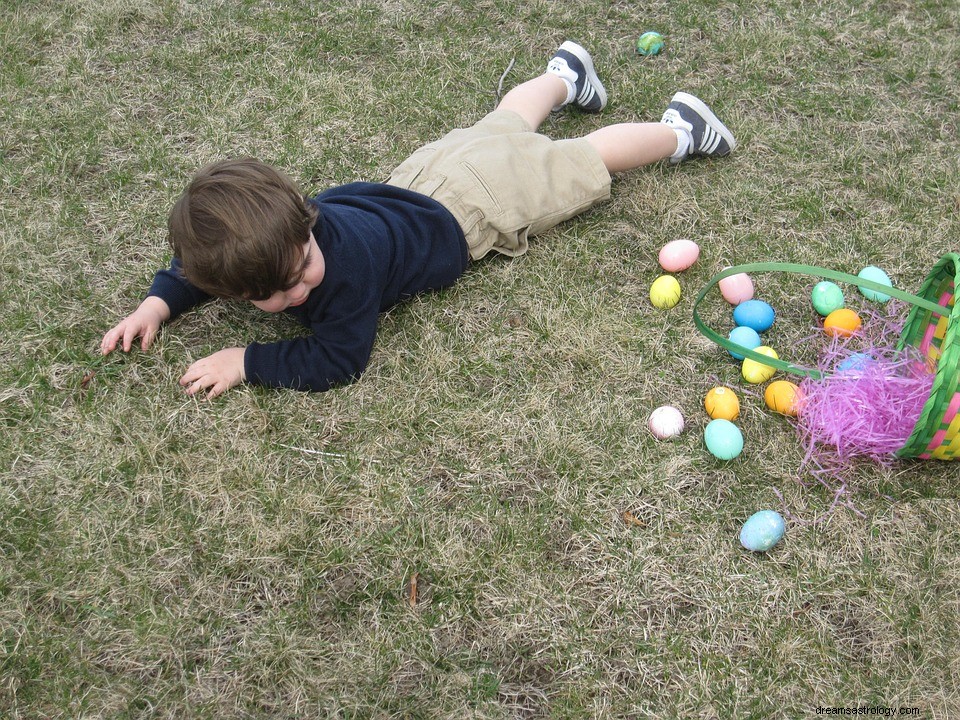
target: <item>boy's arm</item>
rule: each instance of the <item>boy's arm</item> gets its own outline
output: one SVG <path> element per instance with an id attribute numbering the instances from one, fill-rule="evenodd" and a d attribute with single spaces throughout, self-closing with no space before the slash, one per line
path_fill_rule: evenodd
<path id="1" fill-rule="evenodd" d="M 253 343 L 246 348 L 244 359 L 244 373 L 247 382 L 272 387 L 281 387 L 318 392 L 355 381 L 366 369 L 373 347 L 379 316 L 378 307 L 367 307 L 335 320 L 311 324 L 313 335 L 265 344 Z"/>

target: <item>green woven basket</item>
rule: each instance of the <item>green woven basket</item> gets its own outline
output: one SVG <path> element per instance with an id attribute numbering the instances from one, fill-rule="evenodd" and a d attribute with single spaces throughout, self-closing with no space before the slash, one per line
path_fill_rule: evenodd
<path id="1" fill-rule="evenodd" d="M 952 460 L 960 457 L 960 336 L 960 306 L 955 303 L 957 283 L 960 278 L 960 254 L 948 253 L 938 261 L 921 286 L 918 296 L 856 276 L 820 267 L 788 263 L 753 263 L 727 268 L 710 279 L 697 296 L 693 310 L 694 323 L 703 334 L 721 347 L 788 373 L 820 379 L 824 374 L 815 369 L 772 358 L 740 345 L 714 331 L 700 318 L 699 309 L 708 292 L 724 278 L 741 273 L 786 272 L 813 276 L 846 283 L 878 291 L 913 305 L 898 344 L 899 350 L 909 346 L 917 347 L 927 359 L 935 377 L 931 392 L 909 438 L 897 453 L 897 457 Z"/>

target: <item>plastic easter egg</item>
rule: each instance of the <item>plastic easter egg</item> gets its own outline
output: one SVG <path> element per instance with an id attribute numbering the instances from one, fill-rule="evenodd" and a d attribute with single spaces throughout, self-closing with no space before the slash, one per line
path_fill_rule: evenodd
<path id="1" fill-rule="evenodd" d="M 854 352 L 837 364 L 836 368 L 838 372 L 847 373 L 861 372 L 868 368 L 871 362 L 875 359 L 868 354 L 859 352 Z"/>
<path id="2" fill-rule="evenodd" d="M 728 334 L 728 339 L 737 344 L 748 349 L 752 350 L 762 345 L 762 340 L 757 332 L 752 328 L 744 326 L 737 326 Z M 745 356 L 735 351 L 730 351 L 730 355 L 737 360 L 743 360 Z"/>
<path id="3" fill-rule="evenodd" d="M 767 381 L 775 374 L 776 368 L 748 357 L 743 360 L 741 371 L 743 378 L 748 382 L 752 384 L 759 384 Z M 778 360 L 778 354 L 771 348 L 767 346 L 759 346 L 753 351 Z"/>
<path id="4" fill-rule="evenodd" d="M 721 294 L 728 303 L 735 306 L 740 304 L 753 298 L 754 292 L 754 286 L 750 277 L 744 273 L 738 273 L 720 280 L 718 284 Z"/>
<path id="5" fill-rule="evenodd" d="M 875 266 L 867 266 L 858 273 L 858 277 L 884 285 L 888 287 L 892 287 L 892 282 L 887 273 L 880 268 Z M 885 303 L 890 299 L 890 295 L 871 289 L 862 286 L 858 286 L 861 293 L 867 298 L 875 302 Z"/>
<path id="6" fill-rule="evenodd" d="M 685 270 L 694 264 L 699 257 L 700 249 L 696 242 L 685 239 L 671 241 L 662 247 L 658 256 L 658 260 L 662 268 L 669 272 L 677 272 Z"/>
<path id="7" fill-rule="evenodd" d="M 739 416 L 740 406 L 739 399 L 733 390 L 727 387 L 719 386 L 710 390 L 705 397 L 704 406 L 707 413 L 712 419 L 723 419 L 731 421 L 735 420 Z"/>
<path id="8" fill-rule="evenodd" d="M 741 303 L 734 308 L 733 317 L 736 325 L 750 327 L 759 333 L 767 330 L 774 324 L 775 316 L 773 308 L 766 302 L 759 300 L 751 299 Z"/>
<path id="9" fill-rule="evenodd" d="M 771 383 L 766 387 L 764 394 L 765 402 L 768 408 L 775 412 L 792 417 L 797 416 L 799 408 L 799 386 L 787 380 L 779 380 Z"/>
<path id="10" fill-rule="evenodd" d="M 679 282 L 674 277 L 667 275 L 662 275 L 655 280 L 650 289 L 650 298 L 651 302 L 656 308 L 667 309 L 674 307 L 679 302 L 681 295 L 681 290 Z"/>
<path id="11" fill-rule="evenodd" d="M 856 333 L 861 327 L 861 320 L 857 313 L 852 310 L 845 308 L 841 308 L 830 313 L 824 320 L 824 331 L 828 334 L 834 337 L 849 337 Z"/>
<path id="12" fill-rule="evenodd" d="M 845 307 L 845 300 L 841 288 L 833 282 L 827 281 L 821 281 L 814 286 L 811 295 L 811 302 L 816 312 L 820 315 L 825 317 L 835 310 Z"/>
<path id="13" fill-rule="evenodd" d="M 662 440 L 672 438 L 677 436 L 684 430 L 684 420 L 680 410 L 673 406 L 665 405 L 657 408 L 652 412 L 648 420 L 648 427 L 651 433 L 658 439 Z"/>
<path id="14" fill-rule="evenodd" d="M 757 512 L 750 516 L 741 529 L 739 537 L 742 546 L 753 552 L 764 552 L 769 550 L 779 542 L 783 537 L 786 529 L 783 517 L 775 511 L 769 510 L 765 510 Z"/>
<path id="15" fill-rule="evenodd" d="M 704 441 L 708 451 L 717 458 L 723 460 L 730 460 L 739 456 L 743 449 L 743 438 L 739 429 L 733 422 L 723 419 L 713 419 L 706 427 L 704 433 Z"/>

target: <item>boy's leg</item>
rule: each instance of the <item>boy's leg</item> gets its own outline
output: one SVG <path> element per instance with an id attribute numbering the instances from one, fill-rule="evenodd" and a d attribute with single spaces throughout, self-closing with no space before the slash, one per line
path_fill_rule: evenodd
<path id="1" fill-rule="evenodd" d="M 609 173 L 617 173 L 635 169 L 670 158 L 678 149 L 678 137 L 673 128 L 661 123 L 626 123 L 606 126 L 584 137 L 599 154 Z"/>
<path id="2" fill-rule="evenodd" d="M 675 95 L 659 123 L 630 123 L 605 127 L 586 136 L 586 140 L 597 150 L 609 172 L 622 172 L 667 159 L 675 164 L 692 157 L 720 157 L 728 155 L 737 145 L 733 135 L 702 101 L 691 94 L 680 92 Z"/>
<path id="3" fill-rule="evenodd" d="M 497 110 L 509 110 L 519 115 L 527 122 L 534 132 L 546 118 L 554 107 L 563 102 L 567 96 L 567 85 L 561 78 L 552 74 L 546 73 L 540 76 L 527 81 L 513 88 L 505 95 L 497 106 Z"/>
<path id="4" fill-rule="evenodd" d="M 605 90 L 594 69 L 592 59 L 586 50 L 572 41 L 565 41 L 550 61 L 544 74 L 515 87 L 504 96 L 497 109 L 509 110 L 521 116 L 535 131 L 552 110 L 557 110 L 570 103 L 587 112 L 598 112 L 605 106 L 607 98 Z"/>

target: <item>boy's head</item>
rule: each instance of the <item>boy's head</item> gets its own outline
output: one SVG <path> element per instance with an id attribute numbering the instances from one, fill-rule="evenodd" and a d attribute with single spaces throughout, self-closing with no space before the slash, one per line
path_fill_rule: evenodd
<path id="1" fill-rule="evenodd" d="M 306 201 L 292 181 L 281 172 L 257 160 L 246 158 L 216 162 L 201 169 L 175 204 L 169 216 L 169 239 L 175 254 L 181 261 L 185 277 L 195 286 L 214 296 L 237 299 L 262 300 L 295 284 L 303 270 L 304 248 L 318 213 L 316 207 Z"/>

